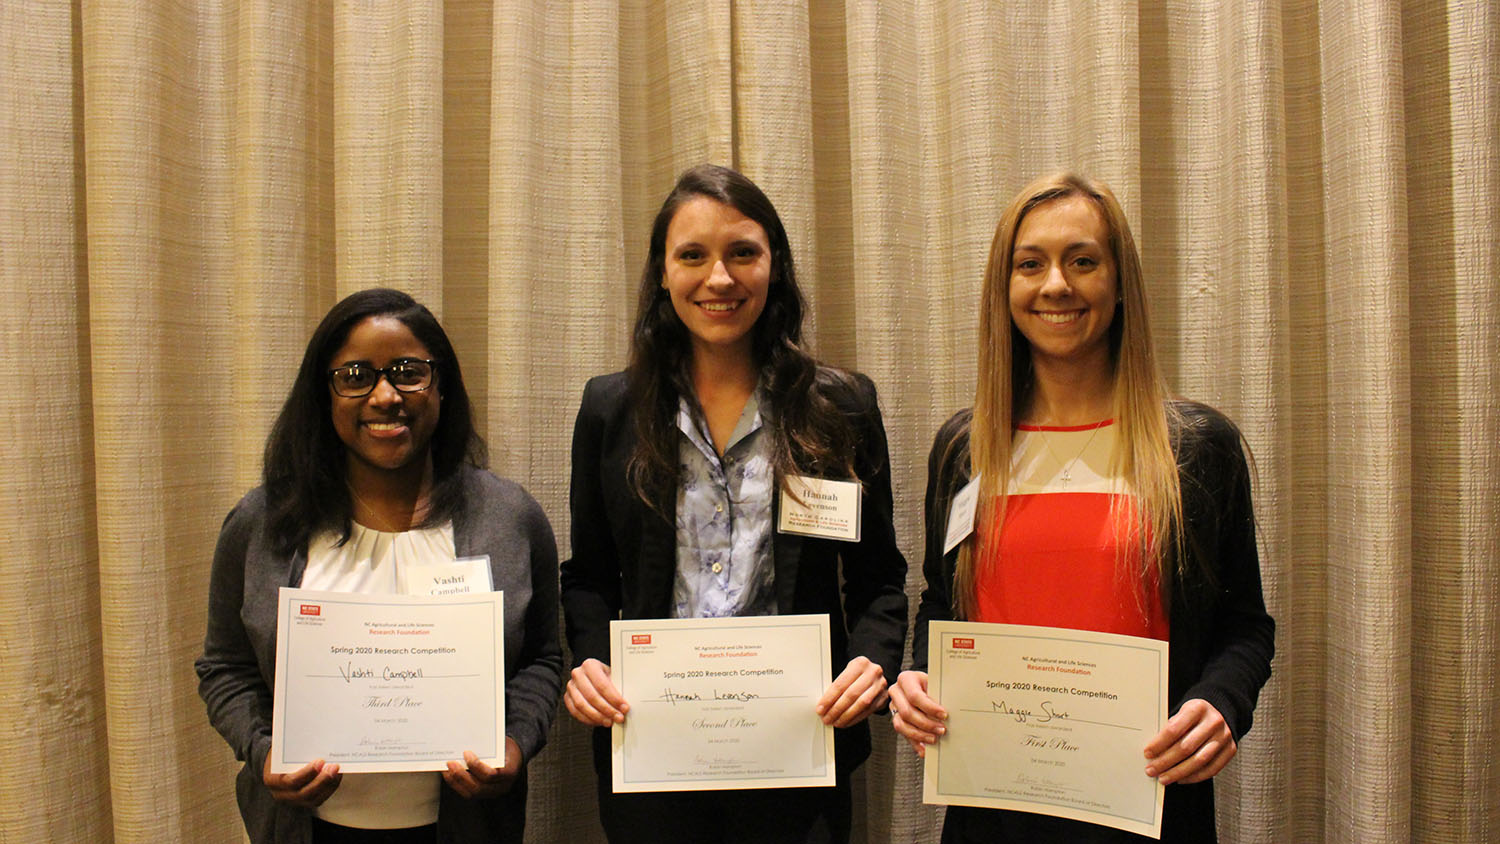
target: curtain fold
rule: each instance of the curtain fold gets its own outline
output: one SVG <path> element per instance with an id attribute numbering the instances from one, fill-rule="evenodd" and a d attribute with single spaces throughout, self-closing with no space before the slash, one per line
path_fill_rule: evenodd
<path id="1" fill-rule="evenodd" d="M 1323 251 L 1326 238 L 1322 65 L 1319 44 L 1322 9 L 1311 4 L 1287 4 L 1281 11 L 1284 62 L 1287 225 L 1285 291 L 1289 356 L 1282 362 L 1285 432 L 1277 444 L 1285 447 L 1287 494 L 1280 509 L 1268 512 L 1266 497 L 1257 498 L 1259 524 L 1263 533 L 1278 521 L 1269 514 L 1282 513 L 1288 555 L 1278 563 L 1284 577 L 1279 592 L 1297 598 L 1280 603 L 1272 696 L 1277 688 L 1285 690 L 1287 716 L 1278 726 L 1283 769 L 1280 800 L 1260 809 L 1275 830 L 1286 830 L 1285 841 L 1324 841 L 1325 837 L 1328 723 L 1318 718 L 1294 718 L 1289 713 L 1322 712 L 1329 688 L 1326 672 L 1332 634 L 1327 578 L 1330 549 L 1327 539 L 1330 489 L 1328 445 L 1331 383 L 1327 358 L 1329 308 L 1325 294 L 1330 270 Z"/>
<path id="2" fill-rule="evenodd" d="M 13 776 L 0 784 L 0 840 L 31 841 L 240 841 L 230 752 L 206 722 L 190 664 L 201 648 L 208 565 L 222 516 L 259 478 L 262 447 L 315 324 L 340 295 L 377 284 L 405 288 L 439 314 L 455 343 L 495 472 L 520 481 L 544 506 L 567 556 L 567 459 L 573 419 L 585 379 L 624 367 L 649 225 L 677 174 L 702 160 L 738 166 L 765 189 L 786 221 L 808 302 L 807 339 L 820 358 L 867 373 L 878 383 L 891 451 L 898 533 L 918 596 L 925 459 L 936 426 L 973 399 L 977 297 L 995 223 L 1014 191 L 1040 172 L 1066 166 L 1106 180 L 1121 198 L 1142 251 L 1158 351 L 1173 388 L 1231 414 L 1253 452 L 1263 578 L 1279 651 L 1250 733 L 1217 788 L 1223 842 L 1483 842 L 1500 835 L 1500 568 L 1500 291 L 1500 16 L 1493 4 L 1453 0 L 1105 0 L 980 4 L 951 0 L 425 0 L 421 3 L 79 0 L 0 7 L 0 345 L 15 374 L 3 412 L 14 443 L 0 454 L 0 628 L 13 668 L 0 677 L 0 758 L 7 772 L 41 771 L 43 794 Z M 528 841 L 599 841 L 587 732 L 561 711 L 546 750 L 531 766 Z M 856 841 L 935 842 L 942 812 L 920 804 L 921 764 L 879 716 L 874 754 L 857 777 Z"/>
<path id="3" fill-rule="evenodd" d="M 444 16 L 442 0 L 390 3 L 367 0 L 341 0 L 333 5 L 332 123 L 335 182 L 335 220 L 336 288 L 341 295 L 381 284 L 403 288 L 442 317 L 443 149 Z"/>
<path id="4" fill-rule="evenodd" d="M 218 521 L 194 503 L 223 497 L 232 483 L 233 415 L 213 409 L 234 387 L 210 375 L 231 370 L 233 324 L 227 318 L 233 285 L 204 281 L 233 278 L 231 223 L 234 201 L 231 160 L 236 16 L 227 4 L 163 4 L 142 8 L 130 3 L 99 2 L 82 8 L 83 140 L 86 156 L 85 198 L 88 229 L 88 309 L 101 614 L 103 683 L 109 725 L 107 745 L 92 748 L 88 764 L 107 766 L 116 841 L 189 838 L 207 829 L 231 833 L 233 820 L 211 810 L 199 785 L 223 776 L 211 733 L 189 728 L 203 717 L 189 668 L 200 647 L 204 603 L 200 586 Z"/>
<path id="5" fill-rule="evenodd" d="M 1326 666 L 1328 718 L 1360 729 L 1327 730 L 1325 840 L 1332 842 L 1394 842 L 1411 840 L 1411 652 L 1411 367 L 1408 313 L 1407 231 L 1401 14 L 1398 7 L 1335 2 L 1323 6 L 1321 43 L 1325 187 L 1328 416 L 1326 421 L 1328 466 L 1328 622 L 1344 634 L 1332 638 Z"/>
<path id="6" fill-rule="evenodd" d="M 107 766 L 98 764 L 108 739 L 102 652 L 99 552 L 95 530 L 95 482 L 82 133 L 82 74 L 79 59 L 80 28 L 76 10 L 66 5 L 7 4 L 0 8 L 0 191 L 0 297 L 7 303 L 0 313 L 0 353 L 19 377 L 0 405 L 0 416 L 11 441 L 0 453 L 0 635 L 9 668 L 0 675 L 0 768 L 17 776 L 55 766 L 70 773 L 76 792 L 69 794 L 53 790 L 0 801 L 0 835 L 17 841 L 108 840 L 113 815 Z"/>
<path id="7" fill-rule="evenodd" d="M 334 243 L 332 113 L 332 17 L 316 7 L 296 8 L 264 0 L 239 4 L 233 53 L 236 68 L 229 162 L 233 188 L 230 228 L 232 270 L 227 313 L 233 351 L 227 363 L 230 382 L 202 394 L 223 396 L 233 403 L 231 491 L 248 489 L 259 481 L 265 435 L 280 408 L 266 397 L 287 393 L 296 371 L 294 366 L 267 366 L 268 361 L 299 361 L 308 335 L 334 299 L 335 250 L 327 247 Z"/>
<path id="8" fill-rule="evenodd" d="M 1499 499 L 1500 419 L 1494 400 L 1500 356 L 1500 301 L 1491 282 L 1500 270 L 1500 213 L 1494 200 L 1500 171 L 1494 151 L 1500 127 L 1500 19 L 1492 5 L 1431 2 L 1402 9 L 1405 129 L 1411 330 L 1412 618 L 1412 831 L 1414 840 L 1491 840 L 1500 834 L 1493 800 L 1469 801 L 1464 794 L 1500 795 L 1500 768 L 1487 753 L 1486 726 L 1500 717 L 1500 699 L 1494 695 L 1500 658 L 1500 535 L 1491 506 Z M 1437 743 L 1449 752 L 1422 752 Z"/>

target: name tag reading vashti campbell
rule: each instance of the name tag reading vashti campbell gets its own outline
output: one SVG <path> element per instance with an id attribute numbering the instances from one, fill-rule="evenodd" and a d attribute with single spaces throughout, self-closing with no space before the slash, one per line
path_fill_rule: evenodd
<path id="1" fill-rule="evenodd" d="M 452 563 L 431 565 L 412 565 L 404 568 L 404 594 L 422 596 L 460 595 L 494 591 L 488 554 L 456 560 Z"/>
<path id="2" fill-rule="evenodd" d="M 788 476 L 786 486 L 781 492 L 777 526 L 778 532 L 846 541 L 859 542 L 860 536 L 861 484 L 853 481 L 840 481 L 804 476 Z"/>

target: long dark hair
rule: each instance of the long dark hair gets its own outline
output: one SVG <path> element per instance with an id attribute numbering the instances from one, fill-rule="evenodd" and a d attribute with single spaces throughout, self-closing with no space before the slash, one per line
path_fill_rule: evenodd
<path id="1" fill-rule="evenodd" d="M 264 454 L 263 479 L 267 500 L 269 534 L 276 551 L 289 554 L 303 547 L 317 530 L 339 529 L 341 543 L 351 535 L 353 514 L 351 498 L 346 483 L 346 449 L 332 425 L 332 405 L 327 375 L 332 355 L 345 343 L 351 330 L 366 317 L 383 316 L 399 319 L 436 360 L 434 387 L 441 399 L 440 415 L 429 446 L 433 469 L 433 484 L 423 525 L 440 524 L 453 518 L 462 508 L 460 468 L 464 462 L 481 467 L 486 463 L 486 445 L 473 427 L 470 405 L 453 345 L 432 313 L 404 292 L 377 287 L 348 295 L 327 313 L 310 338 L 294 384 L 269 435 Z"/>
<path id="2" fill-rule="evenodd" d="M 759 224 L 767 235 L 771 262 L 766 304 L 752 330 L 752 353 L 770 409 L 774 467 L 784 487 L 787 476 L 809 471 L 853 477 L 853 434 L 848 419 L 815 384 L 821 380 L 846 380 L 847 374 L 819 364 L 801 345 L 801 326 L 806 303 L 797 285 L 789 241 L 782 221 L 767 196 L 743 174 L 721 166 L 703 163 L 684 172 L 654 218 L 646 262 L 641 276 L 628 373 L 637 437 L 630 463 L 630 481 L 645 503 L 665 514 L 670 504 L 665 499 L 678 482 L 677 425 L 678 401 L 681 396 L 701 415 L 692 381 L 692 340 L 661 283 L 664 276 L 667 228 L 679 207 L 700 195 L 729 206 Z"/>

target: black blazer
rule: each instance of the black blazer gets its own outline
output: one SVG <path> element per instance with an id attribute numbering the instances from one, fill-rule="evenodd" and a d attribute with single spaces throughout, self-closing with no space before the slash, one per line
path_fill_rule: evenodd
<path id="1" fill-rule="evenodd" d="M 561 565 L 561 596 L 574 665 L 590 657 L 609 662 L 608 622 L 613 619 L 669 618 L 676 563 L 676 524 L 645 504 L 630 485 L 626 471 L 636 438 L 624 372 L 592 378 L 586 385 L 574 430 L 570 498 L 572 556 Z M 854 467 L 862 483 L 860 542 L 855 543 L 778 533 L 773 534 L 774 581 L 778 614 L 829 613 L 832 670 L 839 673 L 852 657 L 862 655 L 881 666 L 889 683 L 896 682 L 907 625 L 906 561 L 897 547 L 892 519 L 891 475 L 884 429 L 872 381 L 856 372 L 842 377 L 822 369 L 815 388 L 824 390 L 853 423 L 857 442 Z M 836 752 L 840 773 L 847 774 L 869 754 L 870 740 L 866 723 L 836 733 Z"/>

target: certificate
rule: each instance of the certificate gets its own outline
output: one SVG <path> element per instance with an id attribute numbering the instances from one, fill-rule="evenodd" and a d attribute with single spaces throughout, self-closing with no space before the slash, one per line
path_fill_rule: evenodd
<path id="1" fill-rule="evenodd" d="M 444 771 L 447 760 L 461 760 L 464 750 L 471 750 L 491 765 L 504 764 L 504 712 L 503 597 L 497 592 L 435 597 L 328 592 L 281 587 L 279 597 L 271 757 L 271 772 L 288 773 L 317 758 L 339 763 L 342 772 Z"/>
<path id="2" fill-rule="evenodd" d="M 1159 838 L 1164 787 L 1145 773 L 1144 747 L 1166 723 L 1168 644 L 1160 640 L 1044 627 L 936 621 L 930 623 L 929 694 L 949 712 L 945 733 L 925 754 L 924 802 L 1019 810 L 1080 820 Z"/>
<path id="3" fill-rule="evenodd" d="M 814 707 L 832 679 L 827 614 L 735 618 L 610 621 L 612 679 L 631 706 L 623 724 L 611 727 L 614 792 L 707 790 L 835 785 L 833 728 L 823 724 Z"/>

